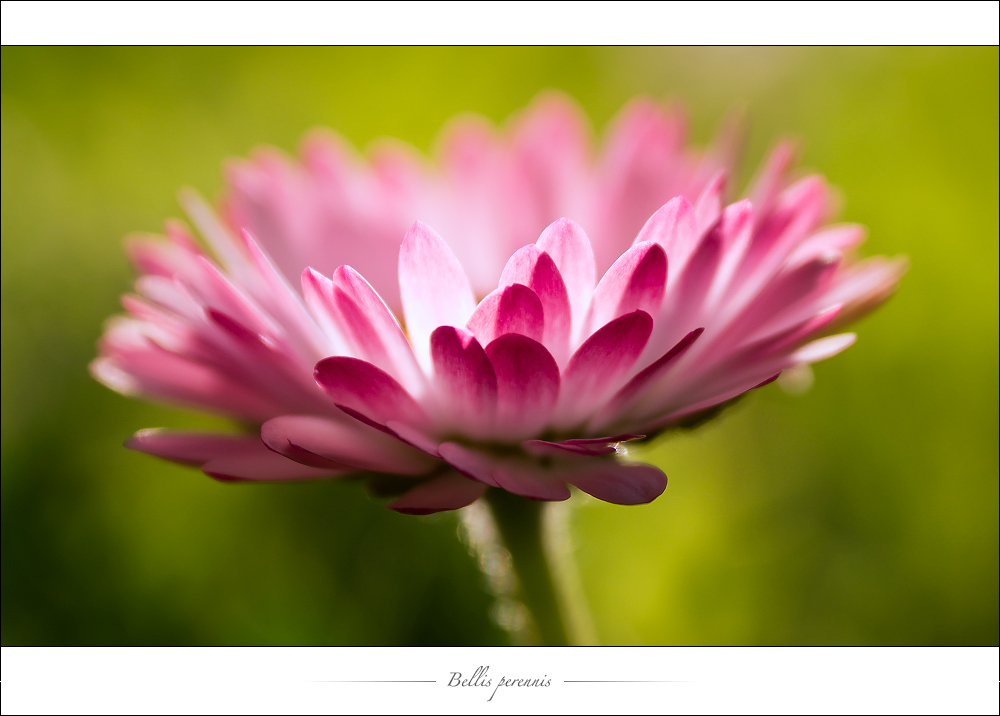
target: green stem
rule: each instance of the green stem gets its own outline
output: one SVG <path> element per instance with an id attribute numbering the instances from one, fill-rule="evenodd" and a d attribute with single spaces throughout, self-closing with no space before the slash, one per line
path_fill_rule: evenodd
<path id="1" fill-rule="evenodd" d="M 486 497 L 504 545 L 510 553 L 519 584 L 519 596 L 531 614 L 542 645 L 561 646 L 570 644 L 570 625 L 561 607 L 556 582 L 544 545 L 544 533 L 543 518 L 546 503 L 520 497 L 501 489 L 489 489 Z"/>

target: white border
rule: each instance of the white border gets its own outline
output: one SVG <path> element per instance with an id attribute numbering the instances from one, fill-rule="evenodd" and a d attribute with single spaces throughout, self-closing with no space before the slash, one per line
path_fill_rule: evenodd
<path id="1" fill-rule="evenodd" d="M 2 713 L 583 713 L 998 713 L 998 648 L 981 648 L 594 648 L 556 649 L 534 648 L 2 648 Z M 489 666 L 490 685 L 448 686 L 452 672 L 460 672 L 465 680 L 480 666 Z M 501 677 L 551 680 L 550 686 L 496 686 Z M 414 680 L 434 683 L 374 683 L 370 680 Z M 617 684 L 592 680 L 621 680 Z"/>
<path id="2" fill-rule="evenodd" d="M 513 44 L 583 45 L 600 44 L 798 44 L 997 44 L 1000 39 L 1000 13 L 995 2 L 489 2 L 38 2 L 4 0 L 0 40 L 4 45 L 65 44 Z"/>

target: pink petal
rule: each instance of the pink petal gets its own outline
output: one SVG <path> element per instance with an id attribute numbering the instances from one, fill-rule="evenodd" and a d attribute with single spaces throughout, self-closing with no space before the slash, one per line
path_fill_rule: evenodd
<path id="1" fill-rule="evenodd" d="M 91 371 L 95 378 L 112 389 L 127 395 L 139 394 L 190 407 L 209 407 L 240 419 L 256 422 L 272 416 L 280 410 L 280 405 L 270 394 L 263 394 L 239 380 L 189 358 L 176 354 L 147 340 L 139 344 L 125 345 L 119 342 L 119 330 L 113 327 L 102 340 L 102 357 L 91 363 Z"/>
<path id="2" fill-rule="evenodd" d="M 568 454 L 577 455 L 593 456 L 608 455 L 616 452 L 615 446 L 619 443 L 645 437 L 641 435 L 627 434 L 601 438 L 573 439 L 555 442 L 540 440 L 528 440 L 521 444 L 529 453 L 539 456 L 551 455 L 564 457 Z"/>
<path id="3" fill-rule="evenodd" d="M 767 331 L 759 333 L 749 342 L 741 346 L 739 351 L 732 351 L 734 357 L 745 351 L 752 351 L 754 356 L 751 360 L 765 355 L 769 356 L 775 353 L 783 351 L 800 344 L 824 329 L 834 322 L 842 310 L 842 304 L 837 304 L 825 310 L 782 326 L 779 330 Z"/>
<path id="4" fill-rule="evenodd" d="M 599 499 L 616 504 L 627 505 L 647 504 L 663 493 L 667 483 L 667 477 L 661 470 L 651 465 L 635 463 L 631 464 L 623 464 L 610 459 L 595 459 L 581 462 L 580 467 L 565 471 L 566 480 L 588 494 Z"/>
<path id="5" fill-rule="evenodd" d="M 621 386 L 647 343 L 653 327 L 653 319 L 643 310 L 636 310 L 615 319 L 591 335 L 572 356 L 562 377 L 559 403 L 554 421 L 558 427 L 568 427 L 578 425 L 586 421 L 592 411 Z"/>
<path id="6" fill-rule="evenodd" d="M 476 307 L 475 299 L 464 270 L 447 244 L 429 227 L 418 220 L 404 236 L 399 255 L 399 278 L 401 297 L 409 335 L 419 363 L 429 372 L 431 365 L 429 339 L 434 329 L 441 325 L 464 326 Z"/>
<path id="7" fill-rule="evenodd" d="M 766 216 L 772 209 L 775 201 L 781 189 L 787 173 L 795 157 L 795 146 L 790 142 L 786 141 L 779 144 L 770 154 L 762 170 L 753 182 L 748 195 L 755 209 L 758 216 Z"/>
<path id="8" fill-rule="evenodd" d="M 484 484 L 454 472 L 450 472 L 423 481 L 389 504 L 388 508 L 404 514 L 423 515 L 441 511 L 459 509 L 470 504 L 479 498 L 488 487 Z"/>
<path id="9" fill-rule="evenodd" d="M 439 211 L 428 215 L 447 235 L 476 292 L 483 296 L 495 287 L 500 270 L 513 249 L 525 242 L 519 235 L 526 222 L 535 223 L 530 211 L 509 211 L 511 205 L 523 209 L 530 196 L 517 176 L 511 160 L 486 120 L 466 115 L 450 123 L 443 133 L 439 147 L 439 161 L 443 171 L 446 186 Z"/>
<path id="10" fill-rule="evenodd" d="M 504 464 L 493 472 L 494 477 L 501 488 L 515 494 L 535 500 L 550 501 L 562 501 L 568 499 L 571 494 L 565 483 L 547 470 L 527 462 Z"/>
<path id="11" fill-rule="evenodd" d="M 390 420 L 385 425 L 389 433 L 406 443 L 434 457 L 440 457 L 437 447 L 437 440 L 433 439 L 428 429 L 420 429 L 399 421 Z"/>
<path id="12" fill-rule="evenodd" d="M 496 290 L 483 299 L 469 320 L 467 327 L 476 337 L 481 344 L 487 344 L 500 336 L 512 333 L 523 335 L 538 341 L 542 339 L 545 321 L 544 310 L 539 298 L 529 287 L 519 284 L 513 284 Z"/>
<path id="13" fill-rule="evenodd" d="M 258 385 L 258 390 L 264 390 L 278 397 L 288 406 L 294 405 L 307 412 L 315 410 L 321 413 L 329 410 L 329 405 L 314 389 L 301 365 L 285 348 L 264 336 L 257 334 L 229 316 L 213 309 L 208 309 L 208 317 L 232 342 L 233 350 L 230 354 L 230 369 L 239 368 L 241 361 Z"/>
<path id="14" fill-rule="evenodd" d="M 553 259 L 535 245 L 528 245 L 515 252 L 508 262 L 500 279 L 500 288 L 519 283 L 529 287 L 540 300 L 544 315 L 544 329 L 541 341 L 553 355 L 558 365 L 563 365 L 568 358 L 569 342 L 572 325 L 572 314 L 566 287 Z"/>
<path id="15" fill-rule="evenodd" d="M 495 479 L 493 474 L 495 469 L 496 460 L 477 451 L 472 450 L 453 442 L 444 442 L 439 447 L 440 454 L 448 463 L 464 474 L 488 486 L 498 487 L 499 483 Z"/>
<path id="16" fill-rule="evenodd" d="M 334 297 L 334 287 L 332 281 L 310 267 L 306 267 L 301 274 L 301 285 L 304 299 L 312 314 L 330 342 L 332 352 L 336 354 L 350 354 L 352 349 L 348 347 L 348 341 L 344 333 Z"/>
<path id="17" fill-rule="evenodd" d="M 786 189 L 779 195 L 772 211 L 765 215 L 757 213 L 758 219 L 752 240 L 738 273 L 739 279 L 747 283 L 748 290 L 755 291 L 765 284 L 785 262 L 795 247 L 824 221 L 831 210 L 830 188 L 820 176 L 810 176 L 802 179 Z"/>
<path id="18" fill-rule="evenodd" d="M 622 434 L 613 436 L 590 438 L 579 438 L 560 441 L 559 445 L 575 446 L 585 448 L 596 446 L 612 445 L 644 438 L 646 435 L 636 434 Z"/>
<path id="19" fill-rule="evenodd" d="M 247 480 L 262 481 L 312 479 L 337 476 L 348 471 L 336 468 L 316 468 L 294 462 L 269 450 L 257 436 L 248 436 L 173 432 L 156 430 L 141 430 L 126 442 L 126 447 L 184 464 L 200 465 L 206 474 L 224 481 L 242 481 Z"/>
<path id="20" fill-rule="evenodd" d="M 613 423 L 620 417 L 628 412 L 628 408 L 638 396 L 648 391 L 649 387 L 659 382 L 666 373 L 677 363 L 680 358 L 703 333 L 705 328 L 699 328 L 690 332 L 662 356 L 637 374 L 609 400 L 607 404 L 591 423 L 591 428 L 599 429 Z"/>
<path id="21" fill-rule="evenodd" d="M 645 423 L 643 429 L 651 433 L 657 432 L 710 408 L 717 406 L 750 391 L 767 385 L 778 378 L 780 371 L 768 375 L 770 368 L 763 371 L 755 371 L 753 377 L 744 377 L 737 387 L 727 389 L 710 397 L 674 410 L 667 415 Z M 787 359 L 784 366 L 788 367 Z"/>
<path id="22" fill-rule="evenodd" d="M 751 241 L 754 221 L 754 209 L 748 200 L 742 200 L 729 205 L 723 211 L 717 226 L 722 254 L 718 264 L 709 294 L 705 300 L 705 309 L 712 312 L 732 289 L 732 283 Z"/>
<path id="23" fill-rule="evenodd" d="M 872 310 L 890 297 L 894 292 L 901 277 L 907 269 L 908 261 L 902 257 L 887 259 L 883 257 L 873 257 L 843 270 L 836 275 L 824 296 L 825 300 L 831 302 L 841 302 L 845 305 L 837 320 L 837 326 L 842 326 L 853 321 Z"/>
<path id="24" fill-rule="evenodd" d="M 196 249 L 181 248 L 172 242 L 163 241 L 161 237 L 150 237 L 142 235 L 127 237 L 125 243 L 125 251 L 133 265 L 144 275 L 153 275 L 172 279 L 174 275 L 185 272 L 192 262 L 193 257 L 201 253 Z"/>
<path id="25" fill-rule="evenodd" d="M 547 423 L 558 397 L 560 381 L 558 367 L 549 352 L 538 342 L 518 334 L 508 334 L 493 341 L 485 349 L 496 374 L 498 390 L 497 421 L 497 436 L 507 439 L 518 439 L 534 435 Z"/>
<path id="26" fill-rule="evenodd" d="M 774 277 L 746 307 L 742 314 L 725 330 L 725 340 L 730 343 L 736 343 L 748 336 L 766 329 L 795 311 L 801 302 L 824 291 L 836 273 L 841 261 L 840 254 L 831 253 L 811 260 Z"/>
<path id="27" fill-rule="evenodd" d="M 274 337 L 283 335 L 283 329 L 239 286 L 206 257 L 200 255 L 196 260 L 200 269 L 196 279 L 181 281 L 183 287 L 202 304 L 232 317 L 256 333 Z"/>
<path id="28" fill-rule="evenodd" d="M 486 353 L 473 335 L 467 331 L 449 326 L 443 326 L 436 329 L 431 337 L 431 350 L 434 367 L 437 390 L 443 401 L 453 429 L 467 429 L 472 437 L 485 437 L 492 426 L 496 410 L 498 390 L 496 374 Z"/>
<path id="29" fill-rule="evenodd" d="M 513 127 L 510 149 L 518 180 L 526 190 L 526 206 L 535 221 L 548 223 L 567 210 L 573 212 L 582 209 L 588 172 L 590 136 L 586 116 L 577 104 L 564 95 L 553 93 L 546 93 L 532 102 L 532 106 L 516 120 Z M 530 227 L 535 233 L 538 229 L 537 224 Z"/>
<path id="30" fill-rule="evenodd" d="M 337 420 L 315 416 L 285 415 L 268 421 L 261 427 L 261 438 L 269 448 L 296 461 L 302 455 L 301 451 L 318 456 L 352 469 L 407 475 L 419 475 L 427 473 L 440 463 L 427 455 L 380 431 L 355 421 Z"/>
<path id="31" fill-rule="evenodd" d="M 698 233 L 704 233 L 719 219 L 722 209 L 722 197 L 727 181 L 727 174 L 726 170 L 720 170 L 709 182 L 696 201 L 694 206 Z"/>
<path id="32" fill-rule="evenodd" d="M 668 283 L 672 285 L 687 262 L 691 254 L 697 246 L 700 235 L 697 230 L 697 221 L 694 209 L 685 197 L 680 196 L 672 199 L 651 216 L 636 238 L 636 244 L 646 241 L 654 241 L 664 248 L 671 267 Z"/>
<path id="33" fill-rule="evenodd" d="M 261 443 L 257 436 L 171 431 L 160 429 L 143 429 L 124 442 L 126 447 L 178 463 L 190 465 L 200 465 L 213 458 L 253 451 Z"/>
<path id="34" fill-rule="evenodd" d="M 578 447 L 561 442 L 555 442 L 540 440 L 523 441 L 522 445 L 528 453 L 539 457 L 552 456 L 556 457 L 579 456 L 598 456 L 612 454 L 616 452 L 615 446 L 604 444 L 585 447 Z"/>
<path id="35" fill-rule="evenodd" d="M 550 256 L 558 269 L 566 289 L 572 315 L 572 336 L 577 336 L 581 329 L 590 304 L 596 281 L 594 254 L 588 237 L 578 225 L 567 219 L 561 219 L 549 225 L 543 232 L 535 245 Z"/>
<path id="36" fill-rule="evenodd" d="M 853 344 L 857 338 L 855 333 L 847 333 L 822 338 L 806 345 L 796 351 L 792 356 L 794 363 L 812 363 L 827 359 L 841 352 Z"/>
<path id="37" fill-rule="evenodd" d="M 336 477 L 346 473 L 335 469 L 312 467 L 295 462 L 265 448 L 263 452 L 227 456 L 210 460 L 201 466 L 204 473 L 218 480 L 226 482 L 306 480 Z"/>
<path id="38" fill-rule="evenodd" d="M 845 253 L 854 249 L 864 242 L 866 235 L 865 227 L 854 224 L 844 224 L 823 229 L 813 234 L 801 243 L 788 260 L 789 265 L 795 266 L 829 252 Z"/>
<path id="39" fill-rule="evenodd" d="M 598 268 L 602 273 L 626 250 L 652 212 L 669 198 L 688 191 L 688 158 L 682 154 L 687 122 L 681 112 L 667 110 L 658 103 L 645 98 L 631 100 L 613 121 L 607 133 L 596 172 L 598 225 L 588 224 L 603 239 L 595 245 L 595 257 Z"/>
<path id="40" fill-rule="evenodd" d="M 664 295 L 667 273 L 667 259 L 663 248 L 655 242 L 643 242 L 633 246 L 620 257 L 604 276 L 595 290 L 586 329 L 584 335 L 592 333 L 614 319 L 640 309 L 651 315 L 657 315 Z"/>
<path id="41" fill-rule="evenodd" d="M 269 257 L 245 228 L 241 233 L 244 247 L 251 259 L 260 279 L 259 285 L 251 287 L 251 292 L 257 302 L 274 318 L 280 323 L 304 358 L 312 362 L 328 353 L 330 347 L 328 339 L 320 330 L 303 303 L 299 294 L 294 290 Z"/>
<path id="42" fill-rule="evenodd" d="M 805 317 L 781 330 L 743 345 L 737 349 L 728 343 L 724 349 L 714 349 L 691 358 L 686 364 L 690 369 L 692 361 L 706 363 L 707 367 L 692 375 L 688 374 L 683 381 L 675 379 L 668 389 L 653 387 L 643 392 L 653 397 L 638 410 L 634 403 L 620 411 L 641 424 L 644 416 L 657 415 L 683 410 L 683 416 L 691 412 L 681 407 L 687 405 L 707 407 L 725 401 L 757 386 L 763 377 L 774 375 L 798 362 L 787 353 L 820 331 L 827 330 L 839 312 L 839 305 L 817 314 Z M 723 355 L 713 357 L 713 350 L 724 350 Z M 712 401 L 704 405 L 706 398 Z"/>
<path id="43" fill-rule="evenodd" d="M 196 227 L 208 242 L 227 270 L 234 273 L 245 271 L 248 266 L 248 259 L 241 244 L 237 239 L 221 221 L 215 212 L 198 193 L 191 189 L 182 189 L 178 196 L 180 202 Z"/>
<path id="44" fill-rule="evenodd" d="M 422 408 L 402 386 L 384 371 L 365 361 L 351 357 L 335 356 L 323 360 L 316 364 L 314 374 L 316 382 L 331 396 L 336 404 L 353 416 L 365 419 L 375 426 L 383 427 L 390 421 L 395 420 L 417 426 L 427 424 L 427 418 Z"/>
<path id="45" fill-rule="evenodd" d="M 419 394 L 424 386 L 423 376 L 416 362 L 412 351 L 399 325 L 383 301 L 362 276 L 348 266 L 341 266 L 334 272 L 332 297 L 339 314 L 342 329 L 352 346 L 354 355 L 374 364 L 394 377 L 410 391 Z"/>
<path id="46" fill-rule="evenodd" d="M 571 494 L 565 484 L 550 471 L 534 463 L 514 458 L 500 458 L 469 449 L 455 443 L 443 443 L 439 448 L 442 456 L 454 467 L 463 473 L 487 485 L 499 487 L 518 495 L 538 500 L 560 501 L 568 498 Z"/>
<path id="47" fill-rule="evenodd" d="M 723 238 L 720 224 L 716 224 L 711 230 L 704 234 L 685 266 L 672 291 L 666 307 L 667 314 L 659 318 L 666 325 L 672 326 L 675 331 L 689 331 L 698 324 L 704 322 L 703 310 L 716 278 L 720 263 L 723 258 Z"/>

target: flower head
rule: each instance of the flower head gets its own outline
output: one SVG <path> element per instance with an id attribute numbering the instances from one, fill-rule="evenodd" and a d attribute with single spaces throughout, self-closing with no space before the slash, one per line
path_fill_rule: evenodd
<path id="1" fill-rule="evenodd" d="M 301 479 L 364 473 L 376 487 L 400 494 L 389 506 L 402 512 L 421 513 L 463 507 L 493 487 L 538 500 L 565 500 L 571 485 L 608 502 L 645 503 L 662 493 L 667 479 L 658 468 L 626 460 L 624 444 L 693 420 L 790 369 L 832 356 L 852 344 L 854 335 L 835 332 L 892 293 L 903 268 L 899 260 L 852 261 L 848 255 L 865 237 L 860 226 L 827 226 L 831 202 L 828 187 L 819 177 L 787 180 L 788 149 L 778 148 L 746 200 L 723 206 L 724 173 L 715 173 L 693 197 L 671 198 L 640 226 L 612 261 L 596 258 L 620 241 L 610 207 L 642 201 L 615 202 L 593 189 L 604 175 L 573 164 L 556 141 L 536 148 L 549 167 L 564 167 L 559 181 L 540 181 L 554 174 L 528 168 L 517 149 L 491 148 L 482 194 L 460 201 L 474 183 L 413 181 L 451 226 L 465 229 L 464 242 L 447 243 L 423 222 L 414 222 L 399 246 L 351 246 L 383 218 L 387 226 L 398 218 L 385 189 L 368 186 L 375 169 L 320 192 L 318 177 L 278 178 L 251 203 L 246 186 L 229 196 L 229 216 L 259 208 L 250 229 L 235 233 L 194 196 L 185 198 L 189 212 L 221 260 L 221 268 L 201 251 L 180 224 L 168 224 L 168 241 L 137 239 L 129 248 L 142 274 L 135 295 L 123 299 L 129 315 L 111 321 L 93 374 L 116 390 L 212 409 L 261 427 L 258 437 L 139 431 L 131 447 L 193 465 L 225 481 Z M 506 215 L 540 200 L 556 187 L 595 225 L 608 230 L 596 250 L 580 224 L 560 218 L 495 266 L 492 258 L 472 264 L 461 255 L 490 257 L 528 230 Z M 329 243 L 335 255 L 342 244 L 382 272 L 385 252 L 398 253 L 398 317 L 381 294 L 388 278 L 372 282 L 345 262 L 328 272 L 310 266 Z M 388 210 L 348 228 L 364 211 L 342 208 L 354 198 L 361 202 L 386 199 Z M 633 128 L 618 143 L 641 147 L 646 135 Z"/>

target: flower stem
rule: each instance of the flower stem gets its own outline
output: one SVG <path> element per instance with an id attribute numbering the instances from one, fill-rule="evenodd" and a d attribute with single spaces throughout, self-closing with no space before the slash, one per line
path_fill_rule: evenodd
<path id="1" fill-rule="evenodd" d="M 531 613 L 538 637 L 543 645 L 560 646 L 580 642 L 579 638 L 573 638 L 573 627 L 565 606 L 566 599 L 561 599 L 559 577 L 551 562 L 554 556 L 553 550 L 546 548 L 546 533 L 545 512 L 549 504 L 519 497 L 501 489 L 492 489 L 487 492 L 486 497 L 502 540 L 510 554 L 519 585 L 519 597 Z"/>

